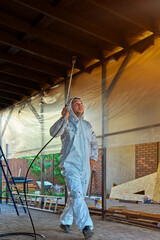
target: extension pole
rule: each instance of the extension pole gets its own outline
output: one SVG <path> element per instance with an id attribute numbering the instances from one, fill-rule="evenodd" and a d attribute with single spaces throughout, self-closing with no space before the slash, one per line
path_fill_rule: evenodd
<path id="1" fill-rule="evenodd" d="M 69 98 L 70 90 L 72 79 L 74 68 L 77 57 L 75 56 L 73 56 L 72 59 L 72 67 L 69 81 L 68 89 L 65 103 L 67 106 Z"/>

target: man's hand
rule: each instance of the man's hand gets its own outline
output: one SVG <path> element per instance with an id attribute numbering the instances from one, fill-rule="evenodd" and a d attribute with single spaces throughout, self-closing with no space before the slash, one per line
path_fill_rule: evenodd
<path id="1" fill-rule="evenodd" d="M 62 117 L 64 118 L 66 115 L 66 121 L 68 119 L 69 115 L 68 107 L 64 107 L 61 113 Z"/>
<path id="2" fill-rule="evenodd" d="M 90 160 L 90 168 L 92 169 L 95 163 L 95 160 L 91 159 Z"/>

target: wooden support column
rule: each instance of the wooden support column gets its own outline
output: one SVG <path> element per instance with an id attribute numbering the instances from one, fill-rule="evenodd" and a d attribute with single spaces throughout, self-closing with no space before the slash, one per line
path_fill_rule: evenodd
<path id="1" fill-rule="evenodd" d="M 106 161 L 106 148 L 107 146 L 106 139 L 104 136 L 105 133 L 106 135 L 107 129 L 107 107 L 106 102 L 107 104 L 106 89 L 106 62 L 102 63 L 102 220 L 106 220 L 106 166 L 107 168 Z"/>
<path id="2" fill-rule="evenodd" d="M 2 203 L 2 170 L 0 167 L 0 203 Z M 2 126 L 2 115 L 0 112 L 0 134 L 1 132 Z M 2 134 L 1 134 L 0 135 L 0 147 L 2 144 L 2 136 L 1 138 Z M 1 162 L 1 158 L 0 156 L 0 160 Z"/>
<path id="3" fill-rule="evenodd" d="M 45 146 L 44 145 L 44 115 L 43 117 L 44 109 L 44 105 L 42 97 L 41 98 L 41 102 L 40 106 L 41 110 L 40 108 L 41 118 L 41 122 L 40 120 L 41 124 L 41 147 Z M 45 178 L 44 174 L 45 176 L 44 165 L 44 156 L 42 151 L 41 156 L 41 195 L 45 195 L 44 179 Z"/>
<path id="4" fill-rule="evenodd" d="M 53 186 L 55 184 L 54 171 L 54 154 L 52 154 L 52 175 L 53 173 L 52 178 L 53 176 L 52 181 Z"/>
<path id="5" fill-rule="evenodd" d="M 7 183 L 6 186 L 6 204 L 8 204 L 8 194 L 9 190 L 7 186 Z M 9 164 L 8 161 L 8 144 L 6 144 L 6 159 L 8 164 Z M 8 169 L 7 167 L 7 171 L 6 174 L 8 180 Z"/>
<path id="6" fill-rule="evenodd" d="M 40 111 L 40 115 L 38 114 L 36 110 L 30 102 L 28 102 L 28 105 L 31 110 L 39 122 L 41 127 L 41 147 L 45 146 L 44 145 L 44 118 L 43 114 L 44 110 L 44 105 L 42 97 L 41 96 Z M 41 195 L 44 195 L 45 191 L 44 190 L 44 156 L 42 152 L 41 157 Z"/>
<path id="7" fill-rule="evenodd" d="M 106 64 L 105 60 L 102 64 L 102 220 L 105 220 L 106 218 L 106 207 L 107 187 L 106 176 L 107 174 L 107 142 L 106 138 L 107 134 L 107 102 L 110 95 L 112 91 L 116 85 L 120 77 L 124 71 L 133 54 L 133 52 L 131 49 L 127 54 L 120 67 L 110 85 L 107 90 L 106 81 Z"/>

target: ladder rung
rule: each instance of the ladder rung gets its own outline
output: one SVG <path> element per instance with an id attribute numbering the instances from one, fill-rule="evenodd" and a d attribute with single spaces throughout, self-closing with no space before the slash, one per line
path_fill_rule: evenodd
<path id="1" fill-rule="evenodd" d="M 3 165 L 1 166 L 6 167 L 8 165 Z"/>

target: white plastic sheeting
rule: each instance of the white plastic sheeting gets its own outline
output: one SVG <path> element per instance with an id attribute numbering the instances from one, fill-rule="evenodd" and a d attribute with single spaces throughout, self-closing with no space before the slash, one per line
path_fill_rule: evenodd
<path id="1" fill-rule="evenodd" d="M 160 127 L 151 127 L 141 130 L 135 129 L 160 123 L 160 70 L 159 66 L 160 58 L 160 40 L 156 39 L 154 45 L 145 50 L 142 54 L 135 52 L 117 82 L 108 98 L 106 105 L 107 117 L 107 134 L 115 134 L 107 137 L 107 146 L 112 147 L 130 145 L 140 143 L 160 141 Z M 44 129 L 41 133 L 41 124 L 29 107 L 27 102 L 15 106 L 12 115 L 2 138 L 3 148 L 8 142 L 10 156 L 18 157 L 36 154 L 41 147 L 50 139 L 49 130 L 50 126 L 61 116 L 61 111 L 65 103 L 65 87 L 63 83 L 61 85 L 44 92 L 42 98 L 44 102 L 44 111 L 42 115 L 44 119 Z M 76 96 L 81 97 L 84 102 L 85 108 L 85 118 L 90 121 L 97 136 L 102 136 L 102 91 L 101 86 L 102 79 L 101 66 L 96 68 L 89 73 L 84 73 L 73 78 L 70 93 L 70 97 Z M 107 63 L 106 68 L 107 75 L 106 80 L 107 89 L 109 87 L 125 57 L 124 55 L 117 61 L 114 60 Z M 49 153 L 59 152 L 60 148 L 60 139 L 54 139 L 44 152 Z M 39 95 L 31 99 L 31 104 L 35 109 L 39 116 L 41 116 L 41 97 Z M 2 130 L 9 113 L 9 109 L 2 110 Z M 102 139 L 98 138 L 100 147 Z M 43 133 L 44 139 L 42 143 L 42 135 Z M 133 129 L 135 131 L 129 131 Z M 124 133 L 121 131 L 127 131 Z"/>
<path id="2" fill-rule="evenodd" d="M 61 111 L 64 105 L 64 86 L 63 84 L 52 89 L 48 92 L 44 92 L 44 94 L 42 97 L 44 103 L 43 106 L 43 112 L 41 112 L 42 105 L 41 104 L 41 96 L 39 95 L 33 98 L 29 102 L 31 105 L 32 109 L 29 107 L 28 102 L 20 104 L 14 107 L 14 109 L 3 136 L 2 139 L 3 148 L 5 149 L 5 145 L 8 144 L 9 146 L 9 157 L 20 157 L 34 155 L 38 153 L 42 146 L 48 142 L 51 137 L 49 134 L 49 129 L 52 124 L 60 117 Z M 44 152 L 50 152 L 49 149 L 51 148 L 53 152 L 59 152 L 60 148 L 60 140 L 55 138 Z M 9 109 L 7 109 L 3 112 L 2 119 L 2 130 L 3 128 L 9 113 Z"/>
<path id="3" fill-rule="evenodd" d="M 146 126 L 157 125 L 160 123 L 160 70 L 159 66 L 160 54 L 160 41 L 158 38 L 154 45 L 147 49 L 144 53 L 140 54 L 135 52 L 116 85 L 108 99 L 107 108 L 107 114 L 108 118 L 107 123 L 108 133 L 112 133 L 139 128 Z M 129 145 L 139 143 L 153 142 L 160 141 L 160 127 L 152 127 L 137 131 L 133 131 L 128 133 L 122 134 L 117 134 L 113 136 L 108 137 L 108 146 L 118 146 Z M 112 62 L 107 65 L 107 70 L 108 76 L 107 80 L 109 84 L 112 80 L 114 76 L 112 72 L 116 72 L 121 63 L 123 59 L 122 57 L 118 62 Z"/>

